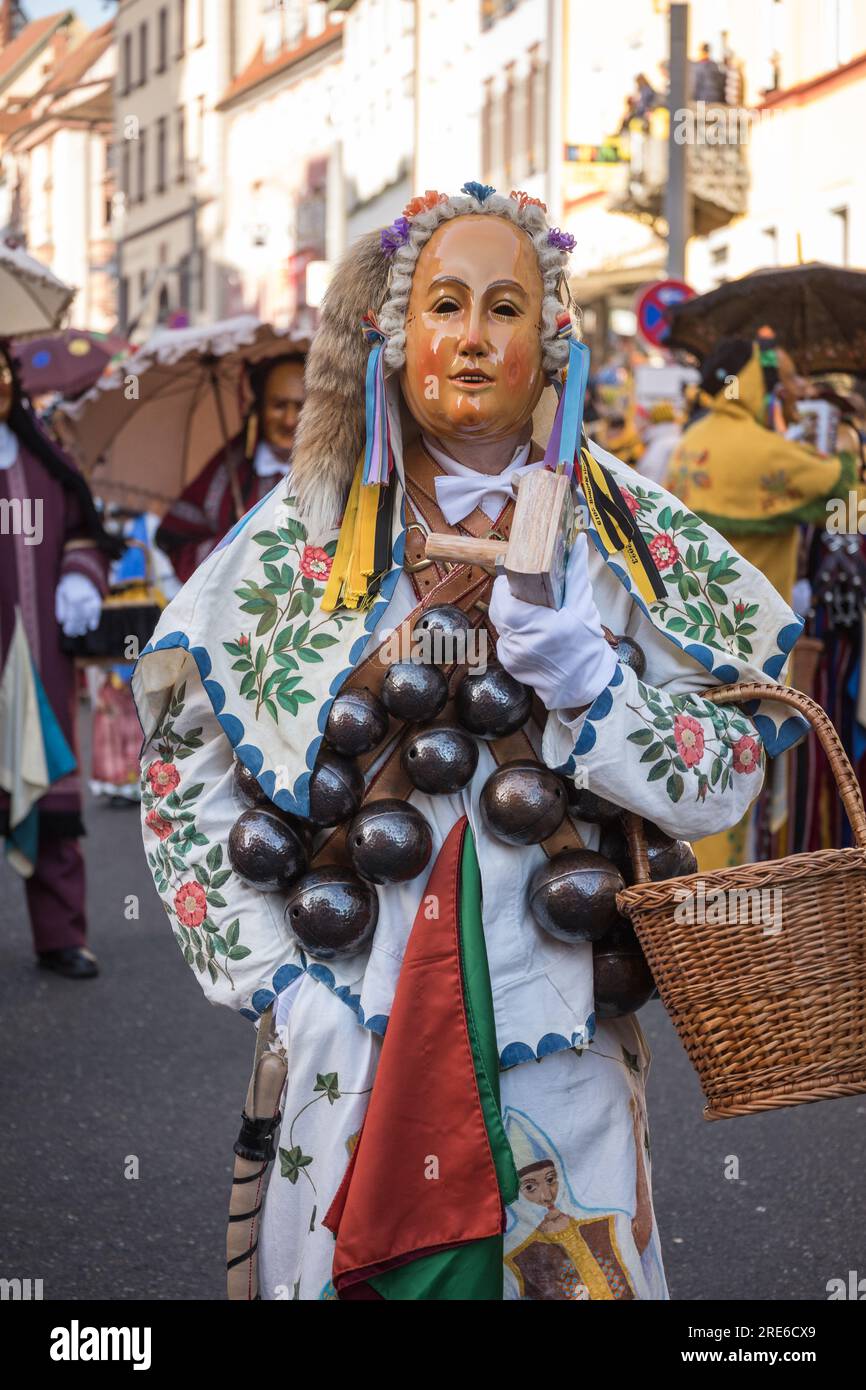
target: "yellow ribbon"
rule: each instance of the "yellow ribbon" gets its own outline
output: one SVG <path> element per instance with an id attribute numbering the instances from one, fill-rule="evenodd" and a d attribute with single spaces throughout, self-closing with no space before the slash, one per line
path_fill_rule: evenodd
<path id="1" fill-rule="evenodd" d="M 355 609 L 362 606 L 366 598 L 369 581 L 374 572 L 376 527 L 380 496 L 380 484 L 362 485 L 364 462 L 363 455 L 357 466 L 348 498 L 329 579 L 321 603 L 321 610 L 329 612 L 340 606 Z"/>

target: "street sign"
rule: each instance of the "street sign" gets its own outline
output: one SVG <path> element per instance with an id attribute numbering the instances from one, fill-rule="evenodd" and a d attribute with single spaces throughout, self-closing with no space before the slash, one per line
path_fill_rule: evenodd
<path id="1" fill-rule="evenodd" d="M 662 347 L 669 332 L 669 324 L 666 312 L 696 295 L 694 289 L 685 282 L 677 279 L 668 279 L 652 283 L 640 293 L 635 308 L 640 334 L 648 344 L 654 347 Z"/>

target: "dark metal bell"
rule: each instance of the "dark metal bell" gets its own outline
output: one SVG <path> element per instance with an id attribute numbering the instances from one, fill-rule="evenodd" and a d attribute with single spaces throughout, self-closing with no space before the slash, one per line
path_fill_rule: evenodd
<path id="1" fill-rule="evenodd" d="M 280 815 L 260 809 L 251 809 L 242 813 L 229 833 L 227 848 L 229 863 L 235 872 L 253 886 L 263 892 L 285 891 L 307 868 L 308 850 L 302 839 Z"/>
<path id="2" fill-rule="evenodd" d="M 622 635 L 615 638 L 615 653 L 619 661 L 633 670 L 639 679 L 643 679 L 646 669 L 646 657 L 642 648 L 634 639 L 627 636 Z"/>
<path id="3" fill-rule="evenodd" d="M 481 791 L 480 806 L 485 825 L 495 837 L 514 846 L 540 843 L 557 830 L 565 815 L 567 800 L 562 779 L 541 763 L 528 760 L 515 760 L 504 764 L 491 774 Z"/>
<path id="4" fill-rule="evenodd" d="M 347 691 L 337 695 L 332 704 L 325 729 L 325 736 L 329 743 L 337 752 L 349 757 L 360 755 L 372 750 L 384 739 L 388 729 L 388 714 L 381 701 L 367 689 Z"/>
<path id="5" fill-rule="evenodd" d="M 273 804 L 262 789 L 253 773 L 241 762 L 236 759 L 234 764 L 233 775 L 233 788 L 235 793 L 245 806 L 249 809 L 261 808 L 266 809 L 273 808 Z"/>
<path id="6" fill-rule="evenodd" d="M 410 661 L 396 663 L 388 669 L 381 691 L 381 701 L 388 713 L 395 717 L 411 722 L 434 720 L 444 707 L 448 698 L 448 683 L 443 673 L 437 667 Z"/>
<path id="7" fill-rule="evenodd" d="M 352 955 L 363 949 L 373 936 L 378 918 L 378 899 L 375 888 L 361 879 L 350 870 L 342 867 L 326 867 L 307 874 L 296 883 L 289 897 L 285 911 L 285 918 L 300 946 L 310 955 L 322 961 Z"/>
<path id="8" fill-rule="evenodd" d="M 436 665 L 453 663 L 464 659 L 464 634 L 470 630 L 472 624 L 467 614 L 455 604 L 434 605 L 423 612 L 413 627 L 413 646 L 423 635 L 423 661 Z"/>
<path id="9" fill-rule="evenodd" d="M 417 731 L 411 740 L 404 745 L 401 755 L 401 765 L 415 788 L 432 795 L 455 793 L 471 782 L 477 765 L 479 753 L 475 740 L 463 730 L 454 725 L 431 725 Z"/>
<path id="10" fill-rule="evenodd" d="M 346 844 L 352 866 L 361 877 L 371 882 L 380 884 L 402 882 L 415 878 L 428 865 L 432 852 L 432 836 L 430 826 L 421 812 L 407 802 L 392 798 L 384 798 L 366 803 L 347 828 Z"/>
<path id="11" fill-rule="evenodd" d="M 579 789 L 567 778 L 566 783 L 569 805 L 577 818 L 593 824 L 605 824 L 618 821 L 622 808 L 610 801 L 586 789 Z"/>
<path id="12" fill-rule="evenodd" d="M 655 982 L 636 937 L 630 942 L 623 936 L 618 940 L 605 940 L 593 944 L 593 959 L 595 1010 L 597 1017 L 602 1020 L 618 1018 L 639 1010 L 655 994 Z"/>
<path id="13" fill-rule="evenodd" d="M 263 791 L 256 778 L 240 761 L 236 759 L 233 772 L 233 787 L 237 796 L 247 808 L 265 810 L 280 818 L 295 831 L 309 849 L 314 828 L 307 821 L 278 807 Z"/>
<path id="14" fill-rule="evenodd" d="M 364 777 L 357 763 L 325 747 L 320 752 L 309 785 L 309 820 L 319 827 L 330 827 L 348 819 L 357 812 L 364 792 Z"/>
<path id="15" fill-rule="evenodd" d="M 540 866 L 533 875 L 529 891 L 529 905 L 536 922 L 556 939 L 572 944 L 597 940 L 610 928 L 619 914 L 615 897 L 625 886 L 621 875 L 612 863 L 591 850 L 563 850 Z"/>
<path id="16" fill-rule="evenodd" d="M 514 678 L 500 666 L 490 666 L 482 673 L 469 670 L 461 681 L 456 694 L 455 710 L 460 723 L 478 738 L 493 739 L 506 736 L 523 727 L 531 713 L 532 693 L 530 688 Z"/>
<path id="17" fill-rule="evenodd" d="M 644 829 L 651 881 L 658 881 L 696 872 L 698 867 L 696 857 L 690 843 L 683 840 L 676 840 L 667 835 L 651 822 L 645 820 Z M 600 846 L 600 852 L 610 858 L 620 871 L 628 885 L 635 881 L 626 837 L 619 826 L 607 826 L 603 831 Z"/>

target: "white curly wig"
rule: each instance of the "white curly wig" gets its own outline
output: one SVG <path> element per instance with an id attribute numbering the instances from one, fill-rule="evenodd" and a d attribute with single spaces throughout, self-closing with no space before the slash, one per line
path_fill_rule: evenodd
<path id="1" fill-rule="evenodd" d="M 503 196 L 477 185 L 464 185 L 464 192 L 456 196 L 426 195 L 431 204 L 389 228 L 363 235 L 348 251 L 336 269 L 323 303 L 320 326 L 308 355 L 305 375 L 307 393 L 293 453 L 292 486 L 300 510 L 313 533 L 337 525 L 364 440 L 364 391 L 366 363 L 370 349 L 361 332 L 362 317 L 372 310 L 386 339 L 384 362 L 389 376 L 405 365 L 405 320 L 418 256 L 437 228 L 450 219 L 466 215 L 497 216 L 509 220 L 529 235 L 535 249 L 543 284 L 541 336 L 543 369 L 552 380 L 568 362 L 568 343 L 558 336 L 557 320 L 566 308 L 568 252 L 562 247 L 562 233 L 553 233 L 543 208 L 523 195 Z"/>

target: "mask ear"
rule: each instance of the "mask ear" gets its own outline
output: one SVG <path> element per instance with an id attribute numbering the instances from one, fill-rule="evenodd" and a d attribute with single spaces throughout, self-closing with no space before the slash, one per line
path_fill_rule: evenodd
<path id="1" fill-rule="evenodd" d="M 321 321 L 308 355 L 305 372 L 306 398 L 300 417 L 293 455 L 292 488 L 312 538 L 334 529 L 340 520 L 364 440 L 366 366 L 370 351 L 361 326 L 370 305 L 380 307 L 386 295 L 389 264 L 382 251 L 378 230 L 358 239 L 338 265 L 323 302 Z"/>

